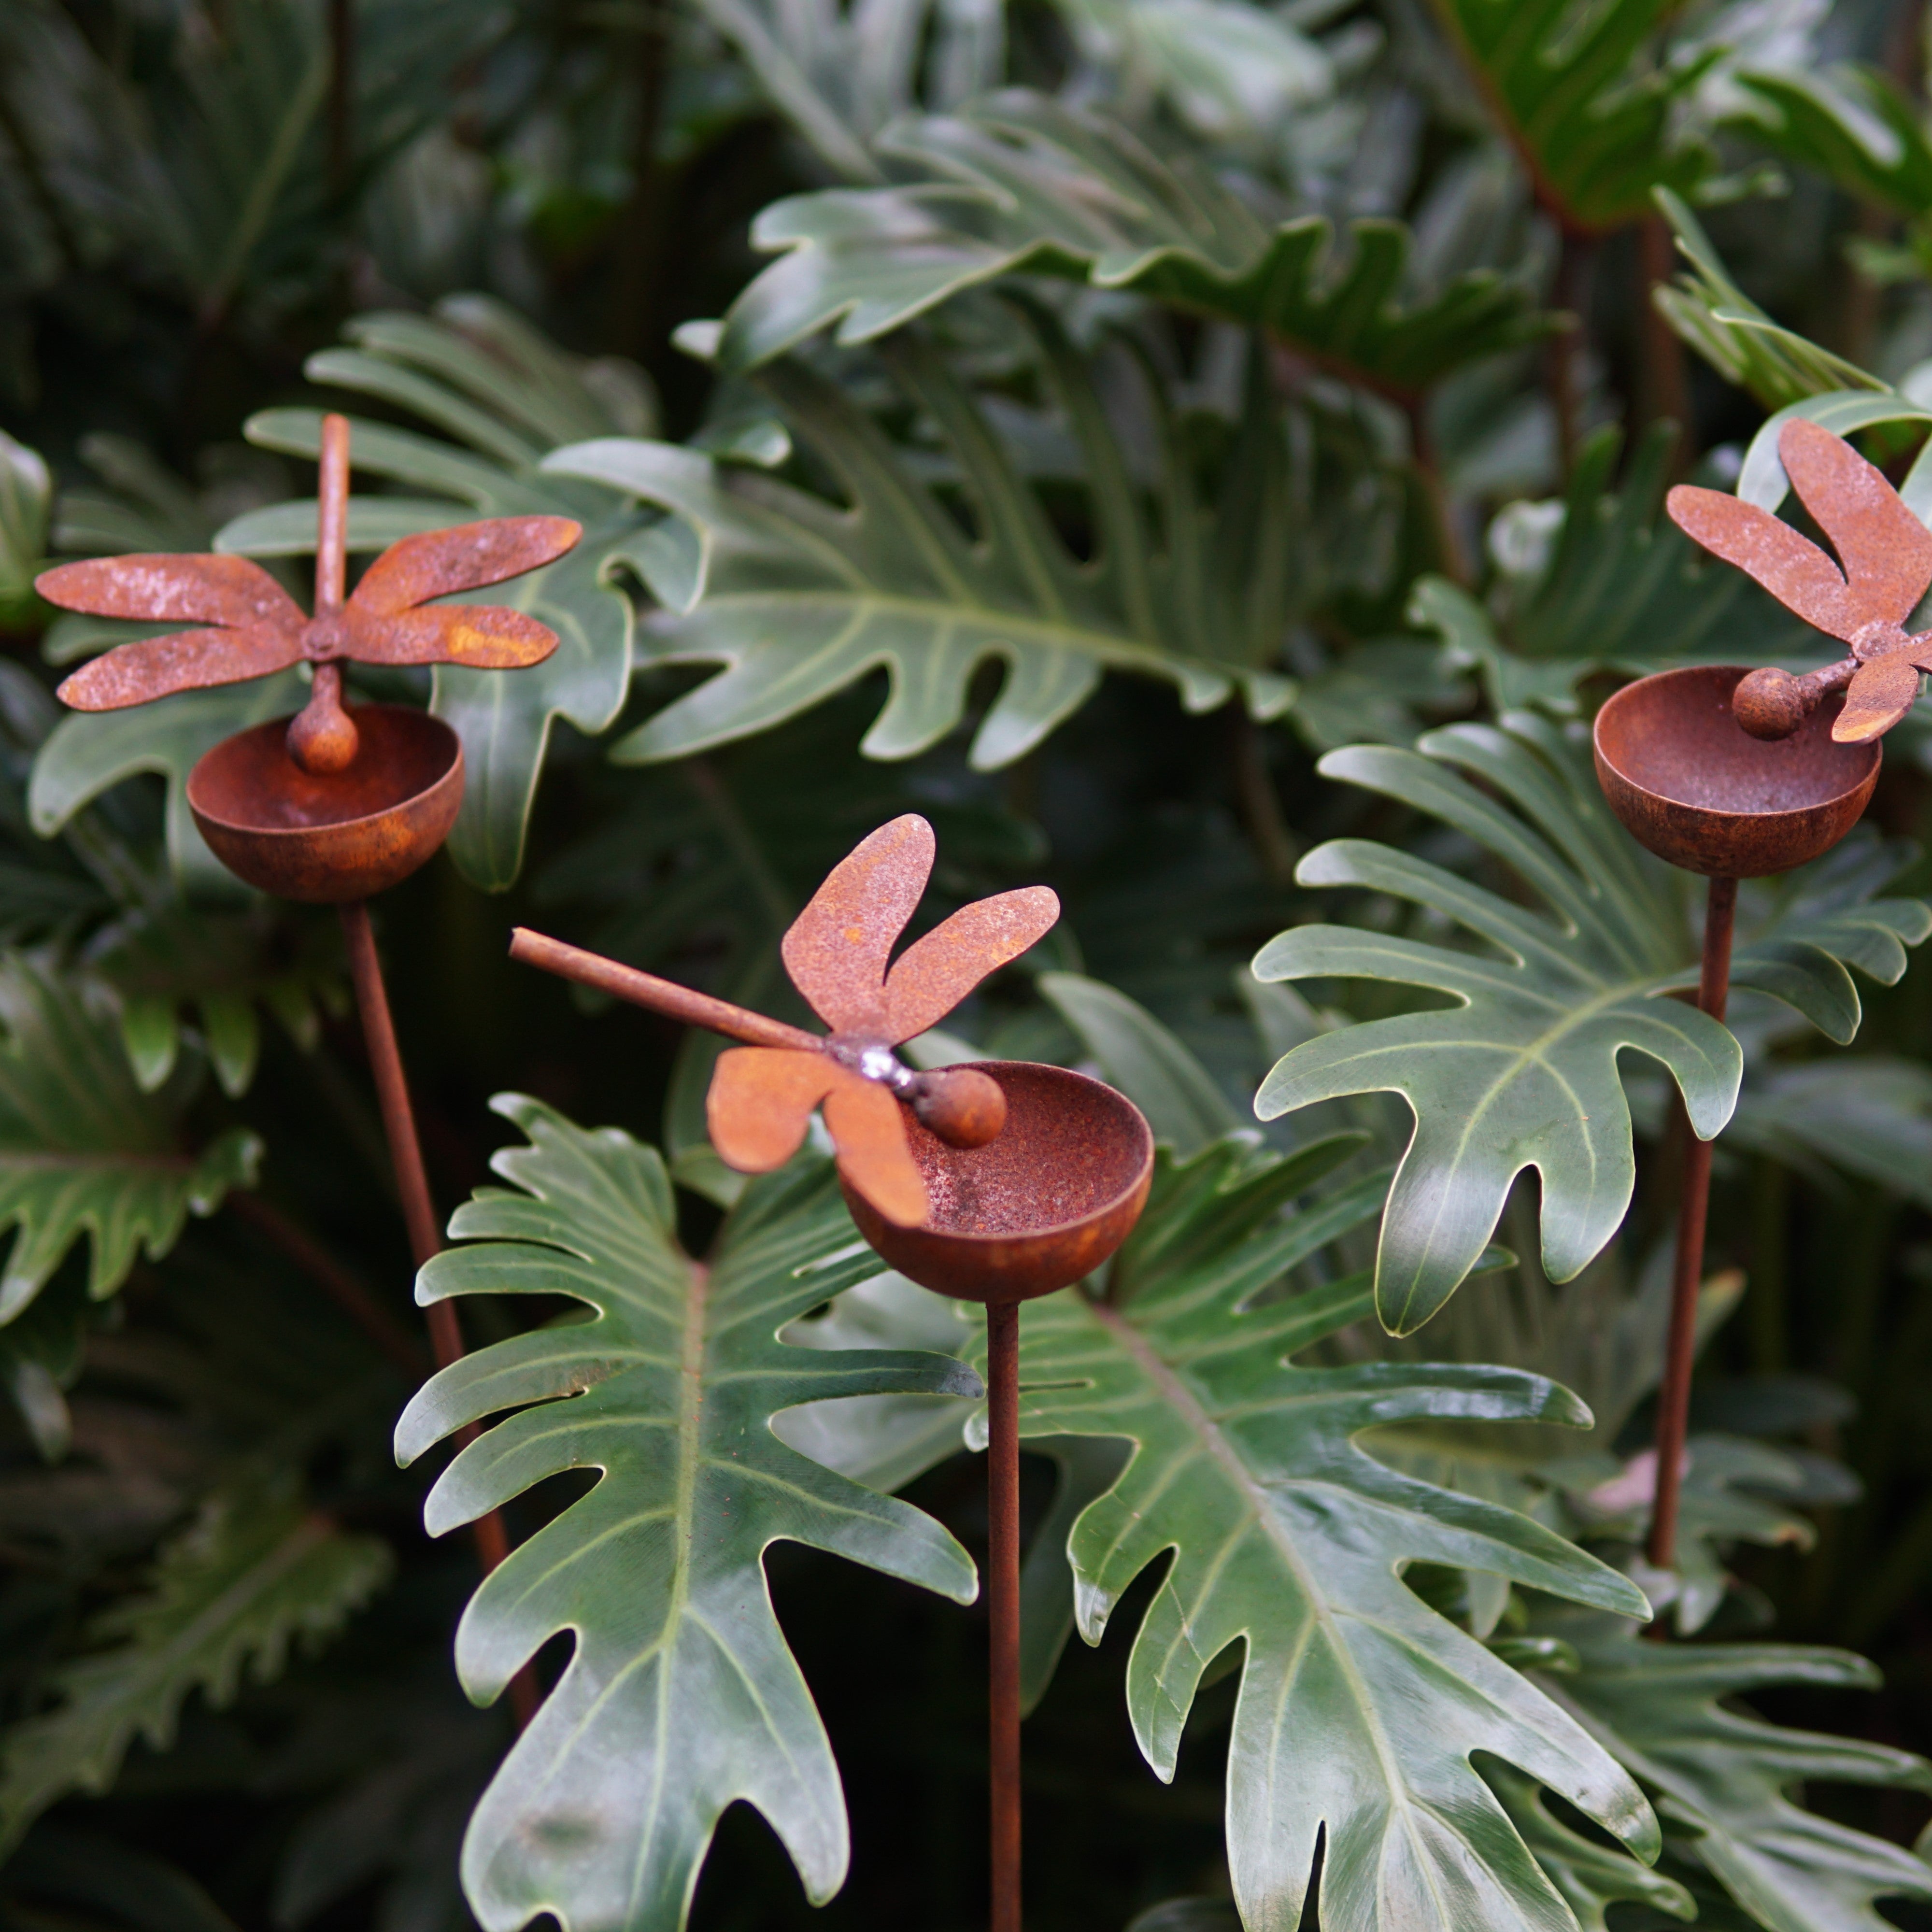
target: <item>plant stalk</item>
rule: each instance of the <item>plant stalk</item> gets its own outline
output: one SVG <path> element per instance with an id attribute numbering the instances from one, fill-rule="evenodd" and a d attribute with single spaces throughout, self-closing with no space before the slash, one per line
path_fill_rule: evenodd
<path id="1" fill-rule="evenodd" d="M 989 1684 L 990 1696 L 991 1932 L 1021 1932 L 1022 1842 L 1019 1681 L 1020 1588 L 1018 1406 L 1019 1304 L 1009 1301 L 988 1304 Z"/>
<path id="2" fill-rule="evenodd" d="M 366 900 L 354 900 L 339 907 L 358 1006 L 410 1245 L 418 1269 L 441 1251 L 442 1244 Z M 447 1369 L 464 1358 L 465 1349 L 455 1307 L 447 1299 L 432 1304 L 424 1312 L 437 1369 Z M 510 1552 L 507 1532 L 500 1512 L 494 1510 L 474 1522 L 472 1533 L 480 1564 L 487 1576 Z M 512 1682 L 511 1696 L 520 1730 L 534 1717 L 541 1696 L 531 1669 L 527 1664 Z M 466 1448 L 480 1432 L 473 1423 L 458 1432 L 458 1448 Z"/>
<path id="3" fill-rule="evenodd" d="M 1660 1390 L 1656 1436 L 1656 1482 L 1647 1556 L 1652 1565 L 1661 1570 L 1672 1568 L 1695 1342 L 1698 1294 L 1702 1280 L 1712 1146 L 1687 1131 L 1683 1187 L 1676 1236 L 1672 1302 L 1664 1373 Z M 1714 877 L 1709 880 L 1697 1005 L 1720 1022 L 1726 1013 L 1737 883 L 1735 878 Z"/>

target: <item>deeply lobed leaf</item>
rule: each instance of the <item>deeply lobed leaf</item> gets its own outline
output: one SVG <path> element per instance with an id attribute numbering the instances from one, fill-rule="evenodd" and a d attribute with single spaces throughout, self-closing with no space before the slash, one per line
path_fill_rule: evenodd
<path id="1" fill-rule="evenodd" d="M 932 345 L 910 334 L 880 350 L 904 395 L 938 422 L 960 466 L 977 529 L 976 542 L 865 411 L 801 362 L 778 363 L 760 380 L 844 492 L 843 506 L 782 480 L 662 442 L 611 439 L 571 446 L 545 459 L 545 472 L 593 479 L 672 512 L 692 544 L 670 544 L 662 527 L 608 553 L 642 574 L 664 607 L 648 624 L 658 662 L 723 664 L 724 668 L 618 743 L 614 757 L 643 763 L 687 755 L 775 724 L 884 668 L 891 694 L 860 747 L 872 758 L 904 758 L 929 748 L 960 723 L 975 673 L 989 660 L 1004 662 L 1007 676 L 974 734 L 974 766 L 994 770 L 1024 754 L 1091 696 L 1106 668 L 1169 680 L 1190 710 L 1213 710 L 1239 691 L 1254 716 L 1274 717 L 1292 701 L 1294 686 L 1276 671 L 1288 595 L 1273 529 L 1287 484 L 1288 454 L 1258 364 L 1251 369 L 1246 412 L 1209 508 L 1157 386 L 1146 386 L 1160 440 L 1160 468 L 1151 503 L 1132 488 L 1133 464 L 1102 407 L 1094 369 L 1042 312 L 1032 316 L 1052 381 L 1082 451 L 1099 554 L 1088 562 L 1075 557 L 971 394 Z"/>
<path id="2" fill-rule="evenodd" d="M 1402 1568 L 1422 1561 L 1477 1568 L 1587 1603 L 1642 1607 L 1630 1582 L 1522 1514 L 1411 1480 L 1375 1460 L 1358 1438 L 1375 1428 L 1412 1421 L 1586 1421 L 1576 1399 L 1540 1378 L 1503 1369 L 1438 1364 L 1299 1368 L 1291 1359 L 1369 1312 L 1367 1284 L 1356 1277 L 1276 1299 L 1264 1291 L 1373 1207 L 1376 1191 L 1352 1190 L 1347 1213 L 1282 1214 L 1282 1203 L 1312 1172 L 1307 1154 L 1273 1162 L 1224 1139 L 1180 1166 L 1167 1163 L 1104 1300 L 1072 1289 L 1027 1304 L 1022 1318 L 1021 1427 L 1024 1436 L 1121 1437 L 1130 1445 L 1124 1468 L 1076 1521 L 1067 1546 L 1082 1634 L 1096 1642 L 1124 1594 L 1150 1564 L 1172 1558 L 1144 1615 L 1128 1664 L 1128 1708 L 1142 1748 L 1160 1776 L 1172 1776 L 1186 1717 L 1208 1668 L 1232 1644 L 1243 1646 L 1228 1768 L 1228 1842 L 1235 1895 L 1249 1932 L 1274 1932 L 1300 1924 L 1318 1840 L 1324 1844 L 1319 1914 L 1333 1932 L 1458 1932 L 1471 1925 L 1572 1930 L 1569 1912 L 1470 1761 L 1478 1750 L 1520 1766 L 1648 1857 L 1654 1854 L 1655 1825 L 1630 1780 L 1576 1724 L 1516 1673 L 1402 1585 Z"/>
<path id="3" fill-rule="evenodd" d="M 553 1474 L 596 1469 L 600 1479 L 484 1580 L 459 1626 L 457 1667 L 472 1698 L 488 1702 L 550 1636 L 569 1630 L 576 1646 L 560 1679 L 484 1792 L 464 1840 L 464 1883 L 486 1932 L 506 1932 L 548 1911 L 572 1932 L 681 1926 L 716 1819 L 739 1798 L 762 1811 L 788 1850 L 814 1903 L 837 1890 L 848 1861 L 847 1829 L 836 1766 L 809 1694 L 774 1616 L 760 1563 L 772 1541 L 804 1542 L 968 1602 L 976 1591 L 972 1563 L 930 1518 L 808 1461 L 773 1433 L 772 1418 L 801 1403 L 862 1394 L 976 1393 L 977 1379 L 958 1360 L 898 1350 L 796 1348 L 778 1340 L 783 1326 L 878 1267 L 851 1229 L 828 1163 L 810 1162 L 748 1187 L 702 1266 L 676 1249 L 670 1183 L 658 1155 L 617 1130 L 584 1131 L 534 1100 L 508 1096 L 494 1103 L 530 1137 L 492 1163 L 518 1190 L 482 1190 L 452 1221 L 460 1246 L 430 1262 L 418 1283 L 422 1301 L 466 1294 L 561 1295 L 592 1312 L 481 1349 L 438 1375 L 410 1403 L 396 1430 L 401 1461 L 482 1417 L 517 1410 L 461 1451 L 431 1490 L 425 1519 L 435 1534 L 472 1520 Z"/>
<path id="4" fill-rule="evenodd" d="M 212 1214 L 230 1186 L 253 1185 L 261 1145 L 252 1132 L 231 1128 L 196 1153 L 182 1150 L 174 1129 L 180 1094 L 142 1093 L 124 1054 L 114 1019 L 44 961 L 14 954 L 0 964 L 0 1229 L 16 1229 L 0 1281 L 0 1322 L 14 1318 L 34 1297 L 76 1240 L 91 1237 L 88 1294 L 103 1300 L 120 1286 L 141 1251 L 158 1260 L 174 1244 L 189 1214 Z"/>
<path id="5" fill-rule="evenodd" d="M 1624 1219 L 1635 1180 L 1630 1116 L 1618 1060 L 1633 1050 L 1663 1063 L 1678 1084 L 1695 1132 L 1709 1139 L 1728 1120 L 1738 1094 L 1743 1057 L 1732 1035 L 1691 1005 L 1660 996 L 1695 983 L 1695 956 L 1665 872 L 1614 820 L 1576 737 L 1520 713 L 1496 726 L 1460 726 L 1429 734 L 1414 751 L 1362 746 L 1328 754 L 1319 770 L 1391 796 L 1454 827 L 1492 854 L 1542 904 L 1536 911 L 1409 854 L 1360 840 L 1334 841 L 1307 855 L 1297 872 L 1303 884 L 1354 886 L 1408 902 L 1463 928 L 1485 946 L 1480 953 L 1379 932 L 1321 925 L 1291 928 L 1261 950 L 1253 969 L 1262 980 L 1333 978 L 1384 980 L 1450 995 L 1455 1004 L 1366 1022 L 1304 1042 L 1276 1064 L 1255 1102 L 1264 1120 L 1336 1096 L 1385 1090 L 1403 1096 L 1416 1124 L 1391 1189 L 1376 1265 L 1376 1309 L 1393 1333 L 1418 1328 L 1456 1288 L 1488 1242 L 1516 1176 L 1534 1166 L 1540 1181 L 1542 1265 L 1552 1281 L 1570 1280 L 1600 1252 Z M 1816 897 L 1800 887 L 1766 929 L 1745 935 L 1733 958 L 1732 981 L 1780 998 L 1838 1039 L 1856 1028 L 1858 1005 L 1846 965 L 1896 978 L 1907 944 L 1932 931 L 1932 913 L 1917 901 L 1870 901 L 1874 879 L 1855 849 L 1816 874 Z"/>
<path id="6" fill-rule="evenodd" d="M 1386 218 L 1353 221 L 1342 243 L 1325 217 L 1305 215 L 1270 227 L 1202 166 L 1162 160 L 1117 121 L 1022 89 L 991 94 L 956 114 L 901 119 L 879 137 L 878 149 L 913 180 L 876 188 L 830 190 L 781 200 L 759 216 L 752 236 L 758 247 L 783 253 L 739 296 L 726 317 L 718 356 L 728 370 L 755 368 L 836 322 L 841 344 L 877 340 L 960 292 L 1018 274 L 1045 274 L 1144 296 L 1198 314 L 1264 329 L 1343 374 L 1394 395 L 1415 395 L 1463 364 L 1534 341 L 1550 328 L 1525 288 L 1492 271 L 1469 270 L 1432 293 L 1415 289 L 1409 230 Z"/>

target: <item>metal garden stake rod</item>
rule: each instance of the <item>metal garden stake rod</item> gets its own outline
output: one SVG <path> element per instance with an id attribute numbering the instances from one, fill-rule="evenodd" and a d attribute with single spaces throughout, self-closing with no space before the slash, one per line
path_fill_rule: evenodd
<path id="1" fill-rule="evenodd" d="M 94 615 L 178 622 L 192 628 L 120 645 L 67 678 L 58 694 L 71 707 L 96 712 L 145 704 L 180 691 L 245 681 L 309 663 L 312 694 L 302 712 L 223 740 L 198 761 L 187 783 L 188 803 L 206 841 L 226 867 L 249 884 L 292 901 L 337 904 L 409 1239 L 418 1267 L 440 1250 L 439 1233 L 368 910 L 367 898 L 418 869 L 444 842 L 460 805 L 464 782 L 461 744 L 448 726 L 422 711 L 392 706 L 344 706 L 344 662 L 515 669 L 542 662 L 558 643 L 548 628 L 504 606 L 434 604 L 429 600 L 504 580 L 550 562 L 575 544 L 581 527 L 568 519 L 538 516 L 482 521 L 406 538 L 379 556 L 345 602 L 350 424 L 333 414 L 322 422 L 314 615 L 306 618 L 272 576 L 254 562 L 229 554 L 131 555 L 62 566 L 41 574 L 36 586 L 50 602 Z M 446 1368 L 464 1352 L 454 1309 L 444 1302 L 426 1311 L 436 1362 Z M 475 1525 L 476 1546 L 486 1571 L 508 1553 L 502 1516 L 494 1511 Z M 535 1681 L 525 1675 L 512 1689 L 521 1720 L 534 1708 Z"/>
<path id="2" fill-rule="evenodd" d="M 820 1106 L 844 1196 L 861 1234 L 888 1264 L 927 1288 L 986 1306 L 988 1424 L 992 1932 L 1021 1932 L 1021 1846 L 1018 1448 L 1019 1304 L 1081 1279 L 1110 1256 L 1130 1233 L 1144 1203 L 1152 1173 L 1152 1134 L 1132 1102 L 1102 1083 L 1054 1066 L 1000 1061 L 916 1073 L 893 1049 L 938 1024 L 984 976 L 1031 946 L 1058 919 L 1058 899 L 1044 887 L 1009 892 L 965 906 L 891 962 L 892 950 L 920 902 L 932 866 L 935 842 L 927 821 L 910 814 L 877 830 L 832 871 L 785 936 L 781 952 L 791 980 L 832 1030 L 815 1035 L 522 928 L 513 936 L 512 957 L 746 1043 L 720 1055 L 706 1102 L 711 1142 L 727 1166 L 748 1174 L 775 1169 L 796 1152 Z"/>
<path id="3" fill-rule="evenodd" d="M 1836 550 L 1836 560 L 1765 509 L 1718 491 L 1678 486 L 1670 493 L 1669 513 L 1703 548 L 1746 572 L 1796 615 L 1851 648 L 1844 660 L 1799 678 L 1774 668 L 1699 667 L 1658 674 L 1629 686 L 1604 704 L 1594 730 L 1596 769 L 1608 801 L 1624 825 L 1653 853 L 1709 879 L 1698 1005 L 1717 1020 L 1725 1017 L 1737 880 L 1784 871 L 1820 856 L 1848 833 L 1870 800 L 1880 766 L 1880 740 L 1917 698 L 1921 670 L 1932 668 L 1932 633 L 1909 634 L 1901 628 L 1932 581 L 1932 536 L 1876 470 L 1841 439 L 1807 420 L 1792 418 L 1779 432 L 1779 455 L 1801 501 Z M 1673 1567 L 1710 1177 L 1712 1145 L 1690 1135 L 1677 1237 L 1666 1366 L 1658 1403 L 1656 1485 L 1648 1556 L 1660 1570 Z"/>

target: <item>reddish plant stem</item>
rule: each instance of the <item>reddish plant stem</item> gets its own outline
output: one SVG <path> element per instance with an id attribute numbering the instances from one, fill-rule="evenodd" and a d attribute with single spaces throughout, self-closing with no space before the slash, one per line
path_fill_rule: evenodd
<path id="1" fill-rule="evenodd" d="M 1019 1304 L 988 1304 L 988 1476 L 990 1658 L 991 1932 L 1022 1932 L 1022 1838 L 1019 1663 L 1020 1636 L 1018 1409 Z"/>
<path id="2" fill-rule="evenodd" d="M 357 899 L 339 907 L 358 1006 L 412 1251 L 419 1269 L 441 1250 L 441 1240 L 366 902 Z M 431 1304 L 424 1312 L 437 1368 L 447 1369 L 463 1358 L 465 1350 L 455 1307 L 447 1299 Z M 493 1510 L 472 1525 L 472 1538 L 485 1576 L 508 1556 L 510 1545 L 500 1512 Z M 512 1681 L 510 1695 L 520 1730 L 529 1724 L 542 1698 L 532 1670 L 527 1665 Z M 468 1448 L 480 1432 L 472 1423 L 457 1432 L 458 1449 Z"/>
<path id="3" fill-rule="evenodd" d="M 1662 218 L 1652 215 L 1640 224 L 1637 231 L 1641 369 L 1646 422 L 1671 421 L 1681 431 L 1671 461 L 1672 476 L 1683 473 L 1690 446 L 1690 405 L 1684 348 L 1654 302 L 1655 290 L 1669 284 L 1674 266 L 1674 238 Z"/>
<path id="4" fill-rule="evenodd" d="M 258 1193 L 238 1190 L 228 1198 L 232 1208 L 314 1280 L 350 1317 L 390 1361 L 412 1381 L 422 1380 L 430 1365 L 419 1345 L 357 1279 L 305 1230 Z"/>
<path id="5" fill-rule="evenodd" d="M 1660 1390 L 1655 1442 L 1658 1462 L 1648 1558 L 1657 1569 L 1670 1569 L 1674 1563 L 1682 1474 L 1694 1351 L 1698 1295 L 1702 1279 L 1712 1144 L 1686 1130 L 1683 1189 L 1676 1244 L 1672 1302 L 1664 1372 Z M 1737 880 L 1713 877 L 1709 881 L 1697 1006 L 1720 1022 L 1726 1013 Z"/>

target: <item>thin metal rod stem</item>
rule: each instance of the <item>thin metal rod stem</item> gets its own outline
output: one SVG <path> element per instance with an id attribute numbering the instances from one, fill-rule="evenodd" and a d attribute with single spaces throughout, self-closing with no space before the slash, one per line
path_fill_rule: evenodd
<path id="1" fill-rule="evenodd" d="M 1682 1474 L 1695 1346 L 1698 1294 L 1702 1280 L 1712 1148 L 1690 1131 L 1685 1121 L 1686 1151 L 1674 1263 L 1672 1294 L 1664 1378 L 1660 1388 L 1655 1444 L 1658 1464 L 1648 1558 L 1657 1569 L 1670 1569 L 1674 1562 Z M 1737 880 L 1713 877 L 1708 884 L 1698 1006 L 1714 1018 L 1723 1021 L 1726 1009 Z"/>
<path id="2" fill-rule="evenodd" d="M 990 1658 L 991 1932 L 1022 1932 L 1022 1836 L 1019 1663 L 1020 1634 L 1018 1412 L 1020 1305 L 1015 1301 L 988 1304 L 988 1474 Z"/>
<path id="3" fill-rule="evenodd" d="M 318 524 L 314 606 L 316 616 L 339 609 L 343 604 L 346 579 L 346 530 L 349 475 L 350 426 L 346 417 L 332 412 L 322 418 L 318 475 Z"/>
<path id="4" fill-rule="evenodd" d="M 826 1041 L 821 1036 L 519 926 L 513 931 L 509 956 L 520 963 L 531 964 L 677 1020 L 756 1046 L 822 1051 Z"/>
<path id="5" fill-rule="evenodd" d="M 339 907 L 361 1021 L 412 1251 L 419 1268 L 439 1252 L 442 1246 L 366 902 L 357 899 Z M 446 1299 L 424 1310 L 432 1348 L 439 1370 L 461 1360 L 466 1351 L 455 1308 Z M 472 1535 L 482 1568 L 486 1575 L 506 1558 L 510 1546 L 501 1513 L 493 1510 L 473 1523 Z M 541 1700 L 534 1676 L 527 1666 L 512 1682 L 512 1699 L 520 1729 L 528 1724 Z M 457 1433 L 458 1448 L 466 1448 L 480 1432 L 473 1423 Z"/>

